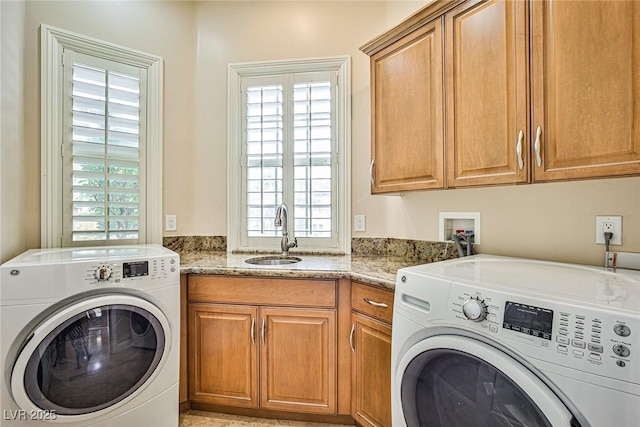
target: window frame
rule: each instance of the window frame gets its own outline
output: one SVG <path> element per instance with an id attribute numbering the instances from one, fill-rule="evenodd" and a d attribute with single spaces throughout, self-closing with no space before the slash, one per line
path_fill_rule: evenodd
<path id="1" fill-rule="evenodd" d="M 163 119 L 163 58 L 161 57 L 50 26 L 43 23 L 40 28 L 41 34 L 41 248 L 60 248 L 63 243 L 63 164 L 62 153 L 64 129 L 63 124 L 63 95 L 64 81 L 63 58 L 65 49 L 110 61 L 118 62 L 145 69 L 147 73 L 147 100 L 146 105 L 147 125 L 146 156 L 145 160 L 147 185 L 145 194 L 146 200 L 144 208 L 145 236 L 139 239 L 138 243 L 161 244 L 163 236 L 162 227 L 162 157 L 163 135 L 162 131 Z M 104 245 L 131 244 L 131 241 L 106 240 L 108 241 L 92 241 L 93 245 Z M 78 246 L 86 245 L 81 242 Z"/>
<path id="2" fill-rule="evenodd" d="M 256 250 L 263 251 L 279 251 L 281 246 L 270 243 L 260 246 L 250 245 L 255 238 L 250 238 L 248 244 L 243 244 L 243 235 L 246 231 L 242 224 L 246 222 L 238 212 L 242 212 L 244 192 L 243 194 L 242 169 L 243 154 L 242 143 L 242 111 L 243 105 L 241 89 L 242 78 L 251 77 L 269 76 L 292 73 L 307 73 L 321 71 L 329 71 L 336 72 L 337 76 L 335 127 L 336 142 L 335 147 L 335 164 L 337 180 L 334 187 L 337 191 L 335 208 L 337 241 L 335 246 L 304 245 L 305 237 L 295 250 L 301 252 L 319 252 L 346 254 L 351 252 L 351 222 L 349 221 L 351 209 L 351 186 L 350 175 L 351 153 L 351 141 L 350 56 L 338 56 L 337 57 L 307 58 L 291 60 L 238 63 L 228 65 L 228 89 L 227 104 L 228 108 L 227 139 L 227 248 L 227 252 Z M 268 240 L 274 238 L 265 238 L 265 244 Z M 291 226 L 289 232 L 293 235 Z"/>

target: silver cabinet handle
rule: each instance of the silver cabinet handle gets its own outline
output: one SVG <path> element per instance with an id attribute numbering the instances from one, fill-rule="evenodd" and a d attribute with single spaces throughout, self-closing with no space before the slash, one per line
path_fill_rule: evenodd
<path id="1" fill-rule="evenodd" d="M 519 132 L 518 137 L 516 148 L 516 153 L 517 153 L 519 169 L 523 170 L 524 164 L 524 163 L 522 155 L 522 143 L 524 135 L 522 128 Z"/>
<path id="2" fill-rule="evenodd" d="M 251 330 L 250 332 L 252 345 L 255 346 L 255 317 L 252 317 Z"/>
<path id="3" fill-rule="evenodd" d="M 356 324 L 355 326 L 355 322 L 352 326 L 349 337 L 349 342 L 352 352 L 355 353 L 355 349 L 353 341 L 353 337 L 355 330 Z"/>
<path id="4" fill-rule="evenodd" d="M 369 304 L 376 307 L 387 308 L 388 308 L 388 305 L 385 303 L 381 303 L 374 301 L 370 300 L 370 299 L 366 297 L 362 299 Z"/>
<path id="5" fill-rule="evenodd" d="M 373 175 L 373 170 L 375 159 L 372 159 L 370 165 L 369 171 L 370 179 L 371 184 L 374 185 L 375 183 Z"/>
<path id="6" fill-rule="evenodd" d="M 266 318 L 264 318 L 262 319 L 261 334 L 261 338 L 262 344 L 264 347 L 265 343 L 265 324 Z"/>
<path id="7" fill-rule="evenodd" d="M 534 148 L 536 156 L 536 163 L 538 167 L 541 167 L 542 162 L 540 150 L 540 138 L 542 131 L 540 126 L 537 127 L 535 143 L 534 144 Z"/>

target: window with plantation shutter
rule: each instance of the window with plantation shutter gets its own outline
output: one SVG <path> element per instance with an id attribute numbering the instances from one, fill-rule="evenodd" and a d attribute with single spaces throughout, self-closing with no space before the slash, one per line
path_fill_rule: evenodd
<path id="1" fill-rule="evenodd" d="M 348 61 L 344 58 L 324 60 L 295 61 L 291 63 L 256 63 L 231 66 L 230 112 L 232 117 L 229 156 L 230 185 L 229 236 L 230 249 L 268 249 L 279 250 L 283 229 L 274 225 L 276 210 L 284 202 L 288 207 L 288 231 L 291 238 L 297 237 L 299 251 L 320 249 L 338 252 L 349 251 L 348 202 L 348 118 L 349 106 L 347 92 Z"/>
<path id="2" fill-rule="evenodd" d="M 162 58 L 42 24 L 42 138 L 42 247 L 77 246 L 152 243 L 162 244 Z"/>
<path id="3" fill-rule="evenodd" d="M 70 221 L 64 222 L 68 229 L 62 234 L 74 242 L 86 242 L 124 240 L 137 242 L 144 226 L 141 216 L 141 201 L 145 188 L 143 165 L 145 143 L 143 106 L 145 98 L 144 87 L 145 73 L 135 67 L 126 67 L 120 64 L 111 64 L 76 53 L 72 58 L 65 100 L 70 104 L 70 123 L 66 127 L 69 138 L 64 141 L 65 152 L 63 166 L 71 172 L 64 175 L 72 182 L 65 183 L 64 206 L 71 208 Z"/>

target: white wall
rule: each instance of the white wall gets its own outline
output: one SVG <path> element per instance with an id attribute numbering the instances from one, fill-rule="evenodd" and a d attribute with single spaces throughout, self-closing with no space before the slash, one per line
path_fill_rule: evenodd
<path id="1" fill-rule="evenodd" d="M 382 235 L 423 240 L 438 240 L 438 212 L 481 212 L 482 243 L 478 248 L 479 252 L 486 253 L 598 265 L 602 265 L 604 261 L 604 245 L 595 245 L 595 215 L 623 215 L 623 247 L 612 246 L 613 250 L 640 252 L 640 178 L 623 178 L 499 187 L 408 193 L 402 196 L 371 196 L 366 194 L 367 182 L 359 176 L 361 191 L 354 191 L 353 214 L 367 213 L 367 227 Z"/>
<path id="2" fill-rule="evenodd" d="M 197 40 L 196 51 L 195 135 L 193 142 L 194 158 L 189 185 L 192 190 L 191 198 L 186 204 L 180 200 L 181 194 L 177 194 L 173 210 L 178 214 L 180 227 L 176 235 L 226 235 L 226 145 L 227 65 L 231 63 L 345 55 L 352 56 L 353 114 L 354 134 L 363 135 L 369 127 L 369 58 L 357 49 L 365 42 L 390 28 L 421 7 L 426 2 L 262 2 L 258 1 L 226 2 L 197 2 L 196 17 Z M 368 142 L 361 138 L 354 151 L 354 162 L 369 162 Z"/>
<path id="3" fill-rule="evenodd" d="M 228 63 L 339 55 L 352 56 L 352 213 L 367 216 L 367 232 L 353 234 L 360 237 L 389 237 L 436 240 L 438 211 L 480 211 L 482 215 L 482 252 L 597 264 L 602 264 L 603 248 L 595 245 L 595 214 L 623 214 L 623 250 L 640 252 L 640 181 L 639 177 L 503 187 L 409 193 L 402 196 L 370 196 L 368 172 L 370 157 L 370 94 L 368 57 L 358 50 L 359 46 L 394 26 L 426 3 L 398 1 L 329 1 L 311 2 L 289 1 L 119 1 L 84 2 L 30 1 L 17 6 L 2 1 L 2 100 L 10 99 L 23 106 L 13 109 L 11 119 L 2 118 L 2 231 L 0 247 L 2 259 L 40 243 L 39 102 L 39 73 L 38 26 L 45 23 L 165 57 L 164 192 L 164 214 L 178 214 L 178 231 L 166 235 L 226 235 L 226 72 Z M 6 123 L 15 124 L 13 145 L 5 145 Z M 18 150 L 17 168 L 6 158 Z M 15 196 L 24 199 L 9 207 L 5 204 Z M 7 32 L 18 41 L 4 40 Z M 13 56 L 6 56 L 7 49 L 15 51 Z M 5 69 L 15 70 L 8 77 Z"/>
<path id="4" fill-rule="evenodd" d="M 165 59 L 164 70 L 164 186 L 168 194 L 177 191 L 187 193 L 183 199 L 188 200 L 189 189 L 185 192 L 185 173 L 191 170 L 193 135 L 193 92 L 195 54 L 194 3 L 178 1 L 68 1 L 28 1 L 23 4 L 22 18 L 15 12 L 5 15 L 4 10 L 14 10 L 13 2 L 2 1 L 3 14 L 2 33 L 19 24 L 21 29 L 11 32 L 15 37 L 2 39 L 2 60 L 13 73 L 9 75 L 2 74 L 2 102 L 16 103 L 14 122 L 19 129 L 15 130 L 17 149 L 21 157 L 10 161 L 8 155 L 14 147 L 5 142 L 3 117 L 3 162 L 11 164 L 12 169 L 3 167 L 1 174 L 2 182 L 2 252 L 0 261 L 4 261 L 26 249 L 40 247 L 40 78 L 39 26 L 43 23 L 161 56 Z M 14 202 L 7 189 L 15 190 L 22 199 L 15 199 L 20 208 L 8 206 L 7 200 Z M 171 197 L 164 196 L 170 202 L 164 211 L 171 211 Z M 16 160 L 25 159 L 16 165 Z"/>
<path id="5" fill-rule="evenodd" d="M 25 68 L 23 51 L 25 47 L 25 1 L 6 2 L 1 1 L 0 9 L 0 144 L 0 261 L 3 261 L 23 251 L 26 246 L 24 217 L 26 213 L 24 185 L 27 168 L 27 162 L 25 154 L 24 125 L 24 82 Z"/>

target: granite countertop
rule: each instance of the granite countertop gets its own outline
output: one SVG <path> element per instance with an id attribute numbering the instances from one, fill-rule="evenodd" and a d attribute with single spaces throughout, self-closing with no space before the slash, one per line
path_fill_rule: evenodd
<path id="1" fill-rule="evenodd" d="M 274 277 L 319 278 L 348 278 L 372 285 L 386 288 L 391 290 L 395 289 L 395 282 L 397 270 L 404 267 L 427 263 L 427 260 L 411 258 L 376 256 L 340 255 L 291 254 L 303 258 L 300 262 L 293 264 L 273 266 L 264 266 L 248 264 L 245 260 L 258 256 L 265 256 L 269 254 L 232 254 L 223 252 L 190 251 L 180 253 L 181 274 L 201 274 Z"/>

